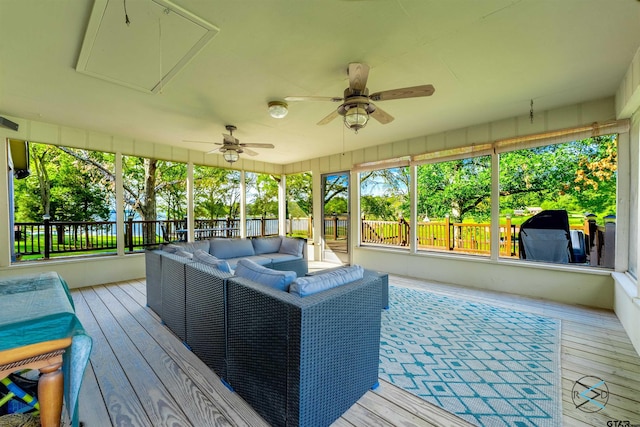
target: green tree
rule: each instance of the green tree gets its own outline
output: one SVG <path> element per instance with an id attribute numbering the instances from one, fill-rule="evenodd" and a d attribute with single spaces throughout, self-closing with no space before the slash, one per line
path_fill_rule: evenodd
<path id="1" fill-rule="evenodd" d="M 261 174 L 247 173 L 245 177 L 247 188 L 247 215 L 255 217 L 278 217 L 278 191 L 280 178 L 271 175 Z"/>
<path id="2" fill-rule="evenodd" d="M 325 215 L 338 214 L 345 214 L 349 211 L 347 202 L 349 175 L 347 174 L 343 174 L 339 175 L 334 175 L 323 177 L 324 189 L 323 203 Z"/>
<path id="3" fill-rule="evenodd" d="M 211 219 L 222 218 L 226 216 L 235 217 L 239 216 L 240 184 L 240 172 L 235 170 L 202 166 L 195 166 L 194 171 L 194 213 L 197 218 L 202 218 Z"/>
<path id="4" fill-rule="evenodd" d="M 616 199 L 616 184 L 617 152 L 615 134 L 571 142 L 529 149 L 519 150 L 501 154 L 500 159 L 500 181 L 501 209 L 515 209 L 527 206 L 541 206 L 547 209 L 557 209 L 576 210 L 584 213 L 588 211 L 600 214 L 615 213 Z"/>
<path id="5" fill-rule="evenodd" d="M 513 151 L 500 154 L 500 205 L 502 211 L 511 211 L 529 206 L 540 206 L 546 209 L 560 209 L 595 212 L 600 214 L 615 213 L 616 183 L 616 138 L 610 135 L 566 143 Z M 441 218 L 447 213 L 458 223 L 469 217 L 478 222 L 490 219 L 491 168 L 490 156 L 477 157 L 422 165 L 418 167 L 418 218 L 425 216 Z"/>
<path id="6" fill-rule="evenodd" d="M 477 221 L 485 221 L 490 215 L 491 165 L 490 155 L 421 165 L 417 168 L 418 201 L 418 214 L 419 218 L 427 216 L 434 218 L 443 218 L 446 214 L 450 215 L 453 221 L 460 222 L 467 216 L 471 216 Z"/>
<path id="7" fill-rule="evenodd" d="M 303 173 L 287 175 L 286 180 L 287 195 L 288 211 L 292 216 L 297 217 L 303 216 L 307 217 L 311 215 L 313 203 L 312 196 L 312 174 L 309 172 L 303 172 Z"/>
<path id="8" fill-rule="evenodd" d="M 410 214 L 409 184 L 410 180 L 409 167 L 375 170 L 361 174 L 360 178 L 361 198 L 360 200 L 362 213 L 369 219 L 392 221 L 396 221 L 400 218 L 408 218 Z"/>
<path id="9" fill-rule="evenodd" d="M 48 215 L 53 219 L 59 221 L 95 221 L 108 219 L 114 198 L 113 181 L 93 164 L 106 164 L 113 168 L 113 154 L 34 143 L 30 143 L 30 159 L 34 175 L 28 178 L 17 181 L 14 190 L 17 221 L 40 221 L 43 215 Z M 114 173 L 110 171 L 111 178 Z"/>

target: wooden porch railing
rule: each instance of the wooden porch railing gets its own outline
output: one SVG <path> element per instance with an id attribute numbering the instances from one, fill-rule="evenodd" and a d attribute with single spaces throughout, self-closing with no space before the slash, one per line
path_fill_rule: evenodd
<path id="1" fill-rule="evenodd" d="M 418 250 L 438 250 L 485 255 L 489 255 L 491 250 L 490 223 L 451 223 L 448 217 L 444 221 L 418 222 L 416 231 L 417 245 Z M 410 233 L 410 225 L 403 219 L 396 221 L 376 221 L 363 219 L 361 223 L 361 244 L 375 244 L 400 247 L 408 247 Z M 511 223 L 511 218 L 506 218 L 506 224 L 500 226 L 500 256 L 519 258 L 519 244 L 518 240 L 519 226 Z M 584 225 L 575 225 L 570 228 L 583 230 L 586 236 L 590 236 L 590 228 L 593 229 L 593 224 L 586 221 Z"/>
<path id="2" fill-rule="evenodd" d="M 31 259 L 43 258 L 48 259 L 54 256 L 80 254 L 113 254 L 117 249 L 117 225 L 116 221 L 76 222 L 53 221 L 46 219 L 42 222 L 17 222 L 14 226 L 14 252 L 17 258 L 27 257 Z M 123 233 L 126 253 L 131 253 L 166 242 L 187 240 L 187 220 L 135 220 L 129 217 L 125 222 Z M 239 237 L 240 220 L 236 218 L 219 218 L 217 219 L 198 219 L 194 221 L 196 233 L 195 238 L 199 240 L 215 237 Z M 277 218 L 247 218 L 247 237 L 275 235 L 279 234 Z"/>

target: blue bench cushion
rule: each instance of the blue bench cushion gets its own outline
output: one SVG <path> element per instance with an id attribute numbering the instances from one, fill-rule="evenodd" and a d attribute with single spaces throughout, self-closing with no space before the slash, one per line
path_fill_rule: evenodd
<path id="1" fill-rule="evenodd" d="M 230 273 L 231 271 L 229 264 L 226 260 L 222 260 L 214 256 L 203 250 L 198 250 L 194 252 L 193 260 L 201 262 L 213 266 L 226 273 Z"/>
<path id="2" fill-rule="evenodd" d="M 277 253 L 281 247 L 282 237 L 278 236 L 277 237 L 259 238 L 255 238 L 251 239 L 255 253 L 255 255 L 270 253 Z"/>
<path id="3" fill-rule="evenodd" d="M 240 277 L 242 277 L 261 284 L 284 291 L 288 290 L 289 286 L 296 278 L 296 273 L 292 271 L 285 271 L 273 270 L 262 266 L 249 259 L 242 259 L 237 262 L 237 264 L 234 275 Z"/>
<path id="4" fill-rule="evenodd" d="M 364 269 L 358 265 L 342 268 L 320 274 L 298 278 L 290 285 L 289 292 L 303 297 L 352 282 L 363 278 L 364 273 Z"/>
<path id="5" fill-rule="evenodd" d="M 251 240 L 247 239 L 211 239 L 210 244 L 209 253 L 214 256 L 221 259 L 226 259 L 251 256 L 256 255 Z"/>

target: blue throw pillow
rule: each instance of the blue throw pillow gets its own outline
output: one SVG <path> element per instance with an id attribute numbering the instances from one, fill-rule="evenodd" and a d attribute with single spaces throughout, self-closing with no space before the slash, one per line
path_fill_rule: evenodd
<path id="1" fill-rule="evenodd" d="M 303 239 L 295 238 L 284 237 L 281 244 L 279 249 L 279 253 L 288 254 L 296 256 L 301 257 L 303 253 L 303 246 L 305 242 Z"/>
<path id="2" fill-rule="evenodd" d="M 278 236 L 279 237 L 270 237 L 266 238 L 260 237 L 251 239 L 256 255 L 271 253 L 278 253 L 281 245 L 282 237 Z"/>
<path id="3" fill-rule="evenodd" d="M 364 270 L 360 265 L 353 265 L 355 266 L 347 267 L 332 271 L 315 275 L 298 278 L 289 286 L 289 292 L 296 294 L 302 297 L 310 295 L 355 281 L 363 278 Z"/>
<path id="4" fill-rule="evenodd" d="M 221 271 L 228 273 L 232 272 L 231 271 L 230 267 L 227 261 L 218 258 L 214 256 L 203 250 L 198 250 L 194 252 L 193 260 L 195 260 L 215 267 Z"/>
<path id="5" fill-rule="evenodd" d="M 174 253 L 174 255 L 177 251 L 181 249 L 180 246 L 173 244 L 169 243 L 169 244 L 162 245 L 161 249 L 165 252 L 170 253 Z"/>
<path id="6" fill-rule="evenodd" d="M 283 271 L 273 270 L 262 266 L 248 259 L 240 259 L 237 264 L 234 275 L 236 276 L 245 278 L 250 280 L 279 290 L 286 291 L 291 283 L 296 279 L 296 273 L 293 271 Z"/>
<path id="7" fill-rule="evenodd" d="M 193 254 L 190 252 L 185 251 L 181 249 L 179 249 L 173 254 L 175 255 L 186 258 L 191 259 L 193 259 Z"/>

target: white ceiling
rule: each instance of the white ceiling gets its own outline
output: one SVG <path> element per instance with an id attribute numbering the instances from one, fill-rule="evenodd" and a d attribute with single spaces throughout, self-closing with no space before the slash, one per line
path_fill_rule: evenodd
<path id="1" fill-rule="evenodd" d="M 174 4 L 220 30 L 158 93 L 145 92 L 76 71 L 92 10 L 92 1 L 72 0 L 0 0 L 0 114 L 54 123 L 150 141 L 208 151 L 215 146 L 183 142 L 189 140 L 221 142 L 225 124 L 237 125 L 235 136 L 242 142 L 275 144 L 275 150 L 258 149 L 258 160 L 284 164 L 528 113 L 531 98 L 537 111 L 613 95 L 640 44 L 640 1 L 629 0 L 173 0 Z M 124 0 L 101 0 L 97 7 L 121 10 L 121 19 L 102 20 L 99 43 L 92 52 L 108 55 L 96 62 L 122 72 L 147 70 L 158 78 L 168 71 L 167 58 L 174 58 L 201 33 L 192 31 L 184 38 L 153 0 L 125 0 L 131 25 L 125 26 Z M 432 97 L 378 102 L 396 120 L 384 126 L 374 120 L 357 135 L 345 129 L 338 118 L 324 127 L 315 124 L 339 105 L 329 102 L 290 102 L 288 117 L 275 120 L 268 115 L 266 102 L 292 95 L 341 96 L 348 85 L 346 70 L 348 62 L 366 62 L 371 68 L 367 85 L 371 92 L 432 83 L 437 89 Z"/>

